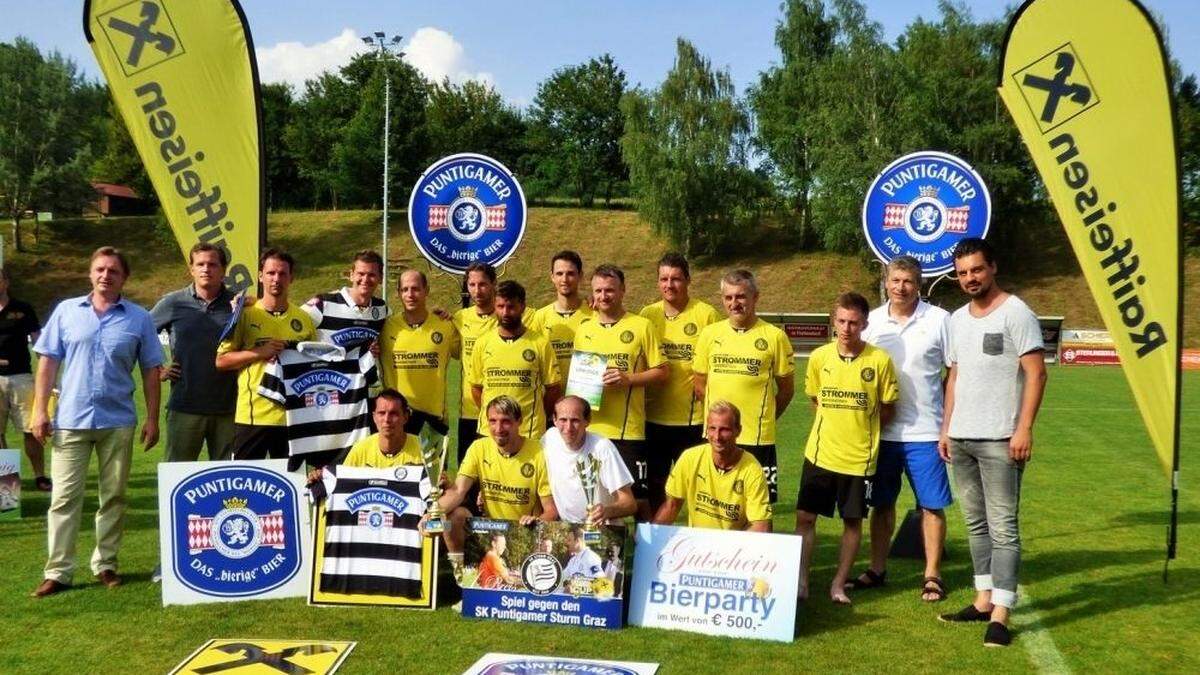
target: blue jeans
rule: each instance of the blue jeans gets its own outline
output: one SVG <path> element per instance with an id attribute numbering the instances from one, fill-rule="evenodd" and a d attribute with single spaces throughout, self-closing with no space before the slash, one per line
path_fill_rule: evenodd
<path id="1" fill-rule="evenodd" d="M 1009 608 L 1015 606 L 1020 562 L 1020 542 L 1018 522 L 1020 489 L 1024 462 L 1016 462 L 1009 458 L 1008 440 L 981 440 L 951 439 L 952 466 L 960 504 L 966 523 L 974 570 L 976 590 L 991 590 L 993 604 Z"/>

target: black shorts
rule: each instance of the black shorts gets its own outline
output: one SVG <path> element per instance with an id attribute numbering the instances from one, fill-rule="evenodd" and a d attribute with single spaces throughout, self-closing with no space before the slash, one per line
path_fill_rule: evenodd
<path id="1" fill-rule="evenodd" d="M 478 424 L 478 420 L 474 418 L 459 418 L 457 425 L 457 431 L 458 435 L 457 446 L 457 466 L 460 466 L 464 460 L 468 449 L 473 442 L 483 436 L 477 434 Z"/>
<path id="2" fill-rule="evenodd" d="M 289 457 L 287 427 L 283 426 L 248 425 L 235 423 L 232 445 L 232 458 L 238 460 L 285 459 Z"/>
<path id="3" fill-rule="evenodd" d="M 778 472 L 776 444 L 767 445 L 743 445 L 739 446 L 754 456 L 761 466 L 768 489 L 770 504 L 776 504 L 778 499 Z"/>
<path id="4" fill-rule="evenodd" d="M 647 481 L 650 492 L 650 499 L 657 505 L 664 500 L 665 486 L 671 468 L 682 452 L 691 447 L 704 443 L 703 425 L 691 425 L 675 426 L 646 423 L 646 459 L 648 467 Z"/>
<path id="5" fill-rule="evenodd" d="M 331 450 L 329 451 L 319 451 L 296 456 L 289 457 L 288 470 L 293 472 L 300 468 L 301 465 L 307 463 L 309 469 L 313 469 L 322 468 L 329 465 L 341 464 L 349 450 Z"/>
<path id="6" fill-rule="evenodd" d="M 648 475 L 648 468 L 646 458 L 646 440 L 614 440 L 612 441 L 633 478 L 632 490 L 634 498 L 640 500 L 649 498 Z"/>
<path id="7" fill-rule="evenodd" d="M 866 518 L 868 514 L 867 502 L 871 487 L 871 477 L 865 477 L 838 473 L 817 466 L 806 459 L 803 466 L 796 509 L 828 517 L 833 517 L 835 508 L 843 519 L 859 519 Z"/>
<path id="8" fill-rule="evenodd" d="M 429 425 L 434 431 L 443 436 L 448 435 L 449 431 L 448 424 L 444 422 L 441 418 L 420 410 L 412 409 L 408 422 L 405 425 L 404 429 L 406 433 L 416 435 L 420 433 L 426 425 Z"/>

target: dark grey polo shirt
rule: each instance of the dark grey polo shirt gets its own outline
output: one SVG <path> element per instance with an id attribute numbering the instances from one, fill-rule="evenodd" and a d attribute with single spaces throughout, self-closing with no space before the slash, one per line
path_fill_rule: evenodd
<path id="1" fill-rule="evenodd" d="M 157 331 L 169 331 L 172 359 L 180 363 L 182 373 L 180 379 L 172 385 L 167 405 L 168 409 L 191 414 L 233 414 L 236 402 L 236 372 L 218 372 L 214 366 L 219 335 L 232 314 L 231 302 L 234 294 L 225 286 L 215 300 L 208 303 L 196 295 L 194 285 L 190 284 L 180 290 L 167 294 L 150 310 Z"/>

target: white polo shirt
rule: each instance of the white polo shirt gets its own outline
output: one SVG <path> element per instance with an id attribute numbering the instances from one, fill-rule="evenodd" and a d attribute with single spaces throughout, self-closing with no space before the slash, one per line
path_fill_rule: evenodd
<path id="1" fill-rule="evenodd" d="M 576 461 L 590 454 L 596 456 L 600 463 L 596 492 L 596 503 L 607 505 L 615 501 L 614 494 L 621 488 L 632 484 L 633 478 L 612 442 L 596 433 L 586 432 L 582 448 L 578 451 L 570 451 L 557 428 L 549 428 L 540 439 L 546 461 L 553 498 L 561 520 L 572 523 L 584 523 L 587 515 L 587 503 L 580 480 L 576 472 Z"/>
<path id="2" fill-rule="evenodd" d="M 908 442 L 935 441 L 939 438 L 944 412 L 943 367 L 949 367 L 949 346 L 948 311 L 919 300 L 913 315 L 903 325 L 889 314 L 890 301 L 871 311 L 868 317 L 868 325 L 862 336 L 864 340 L 884 349 L 891 357 L 898 371 L 900 387 L 900 396 L 893 419 L 880 433 L 883 440 Z"/>

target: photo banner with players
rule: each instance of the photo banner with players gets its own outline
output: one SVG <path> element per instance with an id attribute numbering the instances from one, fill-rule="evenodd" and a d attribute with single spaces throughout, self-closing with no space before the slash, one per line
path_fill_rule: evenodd
<path id="1" fill-rule="evenodd" d="M 20 519 L 22 514 L 21 507 L 21 479 L 20 475 L 21 461 L 20 451 L 15 449 L 0 449 L 0 520 Z"/>
<path id="2" fill-rule="evenodd" d="M 631 590 L 629 619 L 630 625 L 681 630 L 711 635 L 791 642 L 794 638 L 796 603 L 801 547 L 801 537 L 790 535 L 639 524 L 636 532 L 634 570 Z"/>
<path id="3" fill-rule="evenodd" d="M 464 554 L 462 617 L 610 629 L 621 628 L 623 619 L 624 549 L 626 530 L 619 526 L 599 526 L 601 542 L 589 547 L 584 541 L 583 526 L 562 522 L 538 522 L 532 526 L 523 526 L 513 521 L 476 518 L 469 521 Z"/>
<path id="4" fill-rule="evenodd" d="M 1024 3 L 1007 28 L 998 90 L 1033 158 L 1064 227 L 1117 352 L 1158 457 L 1176 492 L 1178 477 L 1182 269 L 1178 161 L 1169 69 L 1159 32 L 1146 9 L 1131 0 L 1036 0 Z M 1168 556 L 1174 556 L 1174 524 Z"/>
<path id="5" fill-rule="evenodd" d="M 158 464 L 159 526 L 163 606 L 305 596 L 308 581 L 309 523 L 307 506 L 300 502 L 305 490 L 303 475 L 287 472 L 287 459 L 248 461 L 166 462 Z"/>
<path id="6" fill-rule="evenodd" d="M 436 605 L 439 538 L 422 536 L 417 526 L 425 511 L 431 487 L 423 466 L 417 465 L 375 469 L 337 465 L 324 468 L 321 481 L 309 487 L 314 506 L 309 603 L 315 605 L 375 605 L 416 609 L 434 609 Z"/>
<path id="7" fill-rule="evenodd" d="M 265 236 L 264 183 L 262 163 L 261 109 L 257 68 L 250 31 L 238 0 L 86 0 L 84 4 L 84 31 L 110 89 L 112 99 L 141 158 L 185 259 L 192 246 L 202 241 L 225 247 L 229 255 L 226 283 L 235 293 L 253 286 L 259 248 Z"/>

